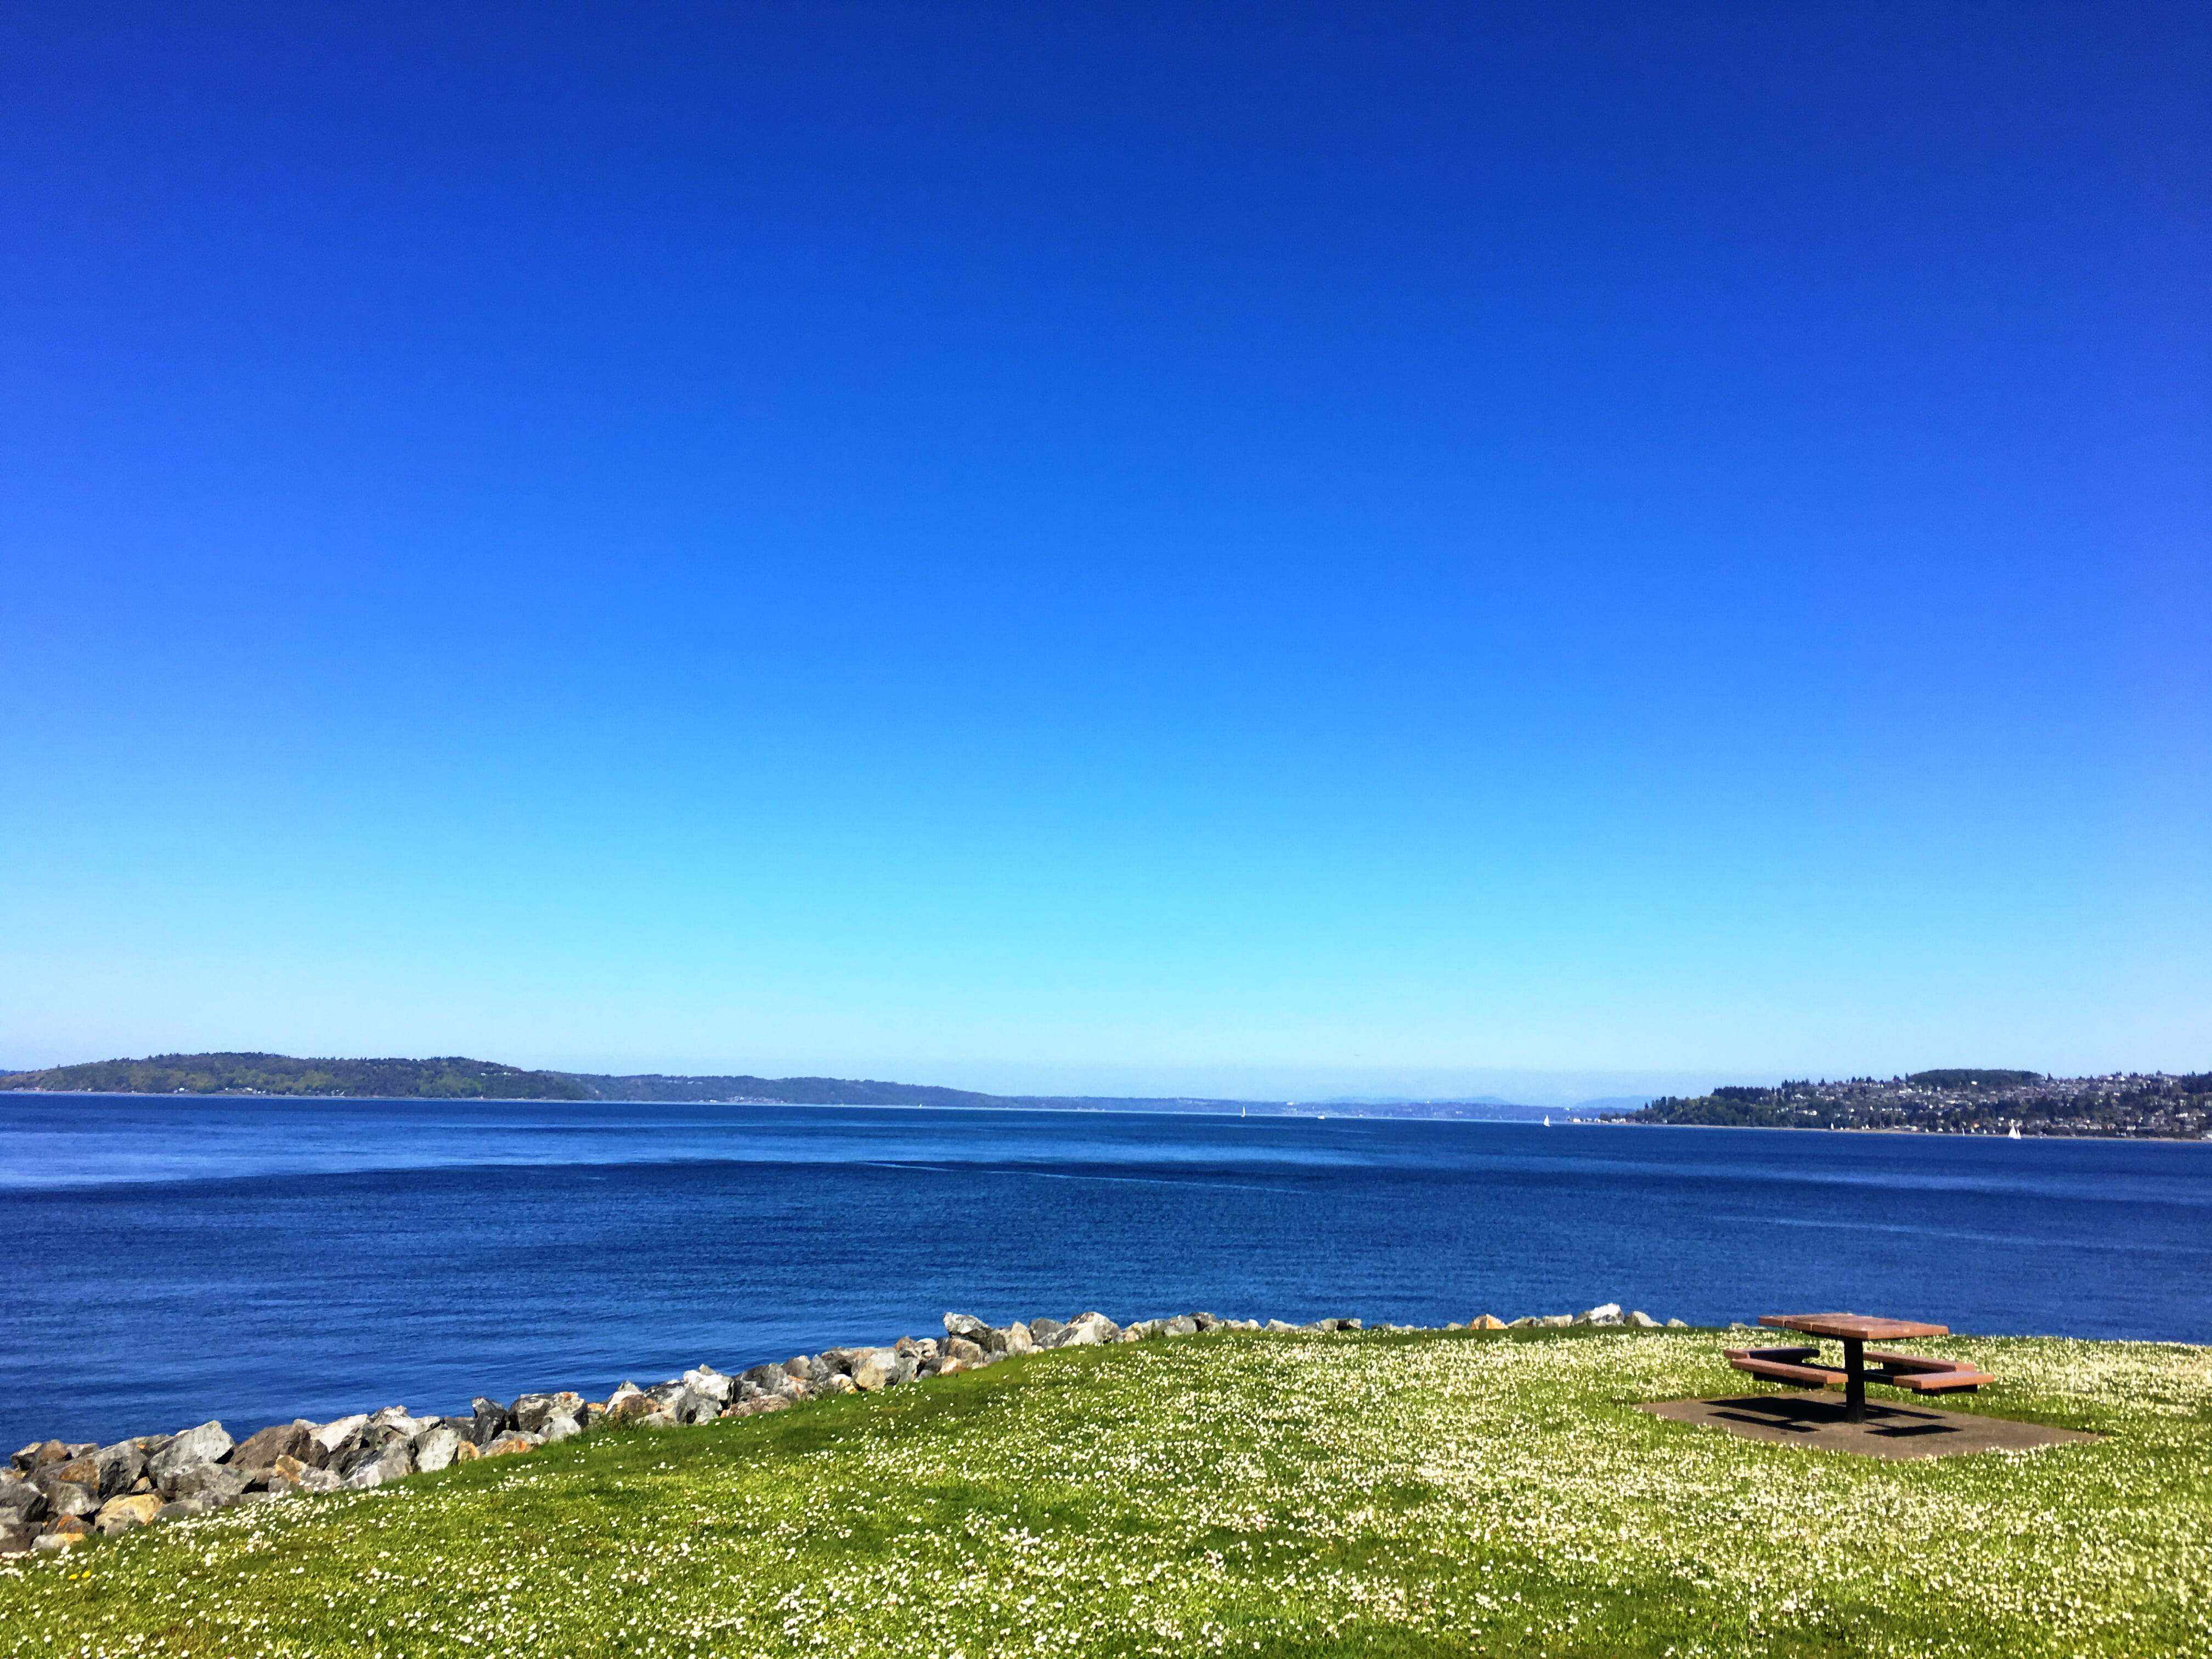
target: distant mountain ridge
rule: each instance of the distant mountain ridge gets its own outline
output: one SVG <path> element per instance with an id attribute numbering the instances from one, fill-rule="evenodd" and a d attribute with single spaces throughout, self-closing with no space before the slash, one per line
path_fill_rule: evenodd
<path id="1" fill-rule="evenodd" d="M 210 1053 L 106 1060 L 0 1074 L 0 1091 L 194 1096 L 252 1095 L 321 1098 L 390 1098 L 772 1103 L 1097 1110 L 1310 1112 L 1477 1120 L 1534 1114 L 1537 1109 L 1494 1100 L 1282 1103 L 1211 1098 L 994 1095 L 932 1085 L 813 1077 L 769 1079 L 748 1075 L 592 1074 L 528 1069 L 464 1057 L 356 1059 L 301 1058 L 263 1053 Z"/>

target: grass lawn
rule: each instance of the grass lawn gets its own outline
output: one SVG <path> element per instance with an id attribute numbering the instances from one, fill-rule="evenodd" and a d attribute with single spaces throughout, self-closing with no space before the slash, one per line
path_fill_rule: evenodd
<path id="1" fill-rule="evenodd" d="M 1039 1354 L 979 1371 L 694 1429 L 599 1431 L 527 1455 L 466 1464 L 377 1490 L 235 1509 L 0 1567 L 0 1654 L 923 1655 L 1155 1654 L 2212 1655 L 2212 1350 L 2174 1346 L 1974 1338 L 1924 1346 L 1972 1355 L 2004 1380 L 1962 1407 L 2100 1432 L 2112 1438 L 2026 1453 L 1895 1463 L 1753 1443 L 1630 1411 L 1625 1402 L 1748 1391 L 1710 1331 L 1330 1335 L 1222 1334 Z"/>

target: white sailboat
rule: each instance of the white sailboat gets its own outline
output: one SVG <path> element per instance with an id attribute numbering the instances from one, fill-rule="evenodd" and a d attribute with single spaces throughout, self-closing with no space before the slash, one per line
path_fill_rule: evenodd
<path id="1" fill-rule="evenodd" d="M 1543 1126 L 1547 1127 L 1552 1127 L 1550 1117 L 1547 1114 L 1542 1120 Z"/>
<path id="2" fill-rule="evenodd" d="M 2014 1140 L 2018 1140 L 2022 1139 L 2018 1124 L 2014 1124 L 2009 1128 L 2008 1138 Z"/>

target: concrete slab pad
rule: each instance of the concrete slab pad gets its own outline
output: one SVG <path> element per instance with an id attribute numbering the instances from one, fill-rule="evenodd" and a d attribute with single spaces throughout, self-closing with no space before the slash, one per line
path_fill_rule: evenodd
<path id="1" fill-rule="evenodd" d="M 1867 1403 L 1864 1423 L 1846 1423 L 1843 1401 L 1811 1395 L 1778 1394 L 1638 1404 L 1636 1408 L 1668 1419 L 1717 1428 L 1745 1438 L 1895 1460 L 1909 1460 L 1998 1450 L 2025 1450 L 2063 1443 L 2103 1439 L 2102 1436 L 1924 1407 Z"/>

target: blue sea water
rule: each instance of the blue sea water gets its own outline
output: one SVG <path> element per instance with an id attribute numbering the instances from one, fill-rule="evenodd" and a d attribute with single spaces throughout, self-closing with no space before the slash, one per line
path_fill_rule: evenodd
<path id="1" fill-rule="evenodd" d="M 994 1321 L 1098 1308 L 1120 1321 L 1203 1307 L 1224 1316 L 1422 1323 L 1577 1310 L 1607 1300 L 1701 1324 L 1831 1307 L 1935 1320 L 1962 1331 L 2212 1341 L 2212 1145 L 1293 1118 L 752 1106 L 491 1103 L 0 1095 L 0 1229 L 11 1272 L 0 1337 L 0 1450 L 42 1437 L 104 1441 L 221 1417 L 234 1431 L 399 1403 L 422 1412 L 462 1410 L 471 1395 L 658 1380 L 703 1360 L 728 1370 L 832 1344 L 936 1333 L 948 1308 Z"/>

